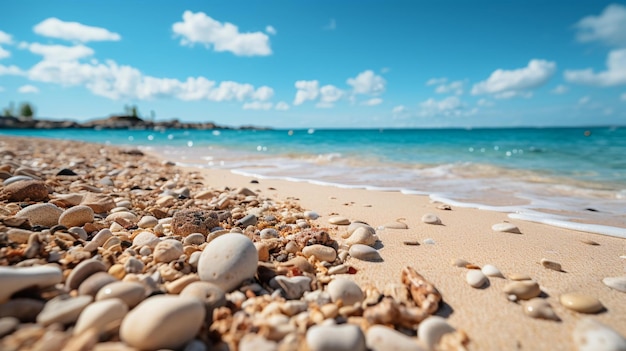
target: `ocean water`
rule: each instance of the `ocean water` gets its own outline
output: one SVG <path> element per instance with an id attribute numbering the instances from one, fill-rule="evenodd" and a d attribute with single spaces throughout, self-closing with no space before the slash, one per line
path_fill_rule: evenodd
<path id="1" fill-rule="evenodd" d="M 130 145 L 150 149 L 179 164 L 223 169 L 260 178 L 278 178 L 293 181 L 304 181 L 331 186 L 364 188 L 374 191 L 400 191 L 408 195 L 428 195 L 434 200 L 460 206 L 507 212 L 511 218 L 535 221 L 566 228 L 626 238 L 626 128 L 608 128 L 522 128 L 500 129 L 439 129 L 269 130 L 265 131 L 241 130 L 200 131 L 196 130 L 0 130 L 0 135 L 14 135 L 81 140 L 114 145 Z"/>

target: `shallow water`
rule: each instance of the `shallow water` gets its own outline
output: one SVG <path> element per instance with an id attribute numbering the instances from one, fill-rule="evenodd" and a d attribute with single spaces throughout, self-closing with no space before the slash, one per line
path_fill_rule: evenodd
<path id="1" fill-rule="evenodd" d="M 151 148 L 169 159 L 183 164 L 211 168 L 229 169 L 236 173 L 260 177 L 312 182 L 319 184 L 428 195 L 435 200 L 446 202 L 456 206 L 466 206 L 512 213 L 511 217 L 542 222 L 572 229 L 626 237 L 626 128 L 521 128 L 505 129 L 365 130 L 294 130 L 248 131 L 226 130 L 221 131 L 175 130 L 152 131 L 148 130 L 100 131 L 85 130 L 21 131 L 0 130 L 0 134 L 73 139 L 120 145 L 131 145 Z M 582 226 L 579 222 L 594 224 Z"/>

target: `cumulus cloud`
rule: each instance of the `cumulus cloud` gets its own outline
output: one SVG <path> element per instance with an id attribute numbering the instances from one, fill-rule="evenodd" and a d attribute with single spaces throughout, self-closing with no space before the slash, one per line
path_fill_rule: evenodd
<path id="1" fill-rule="evenodd" d="M 447 78 L 443 77 L 439 78 L 433 78 L 429 79 L 426 83 L 427 86 L 438 85 L 443 84 L 447 82 Z"/>
<path id="2" fill-rule="evenodd" d="M 5 75 L 23 75 L 26 73 L 23 71 L 18 67 L 14 65 L 9 66 L 5 66 L 0 64 L 0 76 Z"/>
<path id="3" fill-rule="evenodd" d="M 444 117 L 453 116 L 468 116 L 476 113 L 478 109 L 466 109 L 465 106 L 457 96 L 452 96 L 439 100 L 431 98 L 419 104 L 420 110 L 417 114 L 423 117 L 446 116 Z"/>
<path id="4" fill-rule="evenodd" d="M 320 95 L 320 103 L 330 105 L 326 107 L 332 107 L 334 103 L 340 99 L 344 96 L 344 91 L 332 85 L 326 85 L 321 87 L 319 91 Z"/>
<path id="5" fill-rule="evenodd" d="M 347 84 L 353 87 L 353 94 L 377 95 L 384 92 L 386 83 L 385 79 L 381 76 L 377 75 L 371 70 L 367 70 L 360 73 L 354 78 L 347 79 Z"/>
<path id="6" fill-rule="evenodd" d="M 34 93 L 38 93 L 39 91 L 39 90 L 36 86 L 30 85 L 24 85 L 18 88 L 18 92 L 24 94 Z"/>
<path id="7" fill-rule="evenodd" d="M 12 37 L 13 36 L 1 30 L 0 31 L 0 44 L 12 44 L 13 42 Z"/>
<path id="8" fill-rule="evenodd" d="M 37 43 L 32 43 L 27 46 L 29 51 L 35 54 L 43 56 L 44 60 L 51 61 L 70 61 L 92 56 L 95 52 L 90 48 L 83 45 L 68 46 L 60 45 L 45 45 Z"/>
<path id="9" fill-rule="evenodd" d="M 277 31 L 273 26 L 269 25 L 265 28 L 266 33 L 267 33 L 271 35 L 276 35 L 277 33 Z"/>
<path id="10" fill-rule="evenodd" d="M 243 108 L 245 110 L 268 110 L 272 109 L 273 105 L 274 104 L 270 102 L 252 101 L 254 102 L 250 102 L 244 103 Z"/>
<path id="11" fill-rule="evenodd" d="M 542 86 L 549 80 L 556 70 L 556 63 L 544 60 L 534 59 L 529 61 L 527 66 L 519 69 L 509 70 L 499 69 L 495 71 L 485 80 L 475 84 L 470 92 L 474 95 L 487 94 L 495 94 L 502 98 L 517 96 L 528 96 L 528 90 Z"/>
<path id="12" fill-rule="evenodd" d="M 618 4 L 612 4 L 607 6 L 601 14 L 597 16 L 587 16 L 580 20 L 575 26 L 579 30 L 576 36 L 579 42 L 588 42 L 597 41 L 602 42 L 610 46 L 626 46 L 626 7 Z"/>
<path id="13" fill-rule="evenodd" d="M 477 105 L 483 107 L 489 107 L 494 106 L 494 103 L 491 101 L 487 99 L 482 98 L 477 101 Z"/>
<path id="14" fill-rule="evenodd" d="M 622 49 L 618 50 L 614 50 L 609 53 L 606 63 L 607 69 L 608 70 L 596 73 L 590 68 L 582 70 L 567 70 L 563 73 L 566 80 L 573 83 L 606 87 L 626 84 L 626 49 Z"/>
<path id="15" fill-rule="evenodd" d="M 276 110 L 283 111 L 289 110 L 290 107 L 289 104 L 283 101 L 279 101 L 281 102 L 276 103 L 275 108 Z"/>
<path id="16" fill-rule="evenodd" d="M 369 106 L 375 106 L 381 104 L 383 101 L 383 99 L 379 98 L 374 98 L 367 100 L 362 103 L 362 105 Z"/>
<path id="17" fill-rule="evenodd" d="M 406 107 L 403 105 L 399 105 L 397 106 L 396 106 L 392 109 L 392 113 L 396 114 L 401 113 L 405 111 L 406 111 Z"/>
<path id="18" fill-rule="evenodd" d="M 292 104 L 296 106 L 300 105 L 306 101 L 311 100 L 316 100 L 319 95 L 319 82 L 316 80 L 307 81 L 303 80 L 299 80 L 301 81 L 296 81 L 295 86 L 297 90 L 295 98 Z"/>
<path id="19" fill-rule="evenodd" d="M 35 25 L 33 29 L 35 33 L 43 36 L 71 41 L 85 42 L 96 41 L 117 41 L 121 40 L 121 36 L 117 33 L 112 32 L 104 28 L 85 25 L 78 22 L 69 22 L 63 21 L 57 18 L 51 17 Z"/>
<path id="20" fill-rule="evenodd" d="M 561 84 L 557 86 L 552 90 L 550 91 L 554 94 L 564 94 L 569 91 L 569 87 L 565 85 Z"/>
<path id="21" fill-rule="evenodd" d="M 7 58 L 11 56 L 11 53 L 8 51 L 4 49 L 0 46 L 0 59 L 2 59 Z"/>
<path id="22" fill-rule="evenodd" d="M 464 82 L 462 81 L 452 81 L 454 82 L 446 83 L 448 84 L 443 83 L 437 86 L 435 90 L 436 93 L 444 94 L 453 93 L 457 95 L 462 95 L 464 91 Z"/>
<path id="23" fill-rule="evenodd" d="M 236 25 L 228 22 L 221 23 L 202 12 L 194 13 L 186 10 L 183 14 L 183 21 L 174 23 L 172 29 L 176 36 L 181 36 L 181 45 L 186 45 L 191 46 L 197 43 L 205 45 L 207 48 L 211 47 L 218 52 L 223 52 L 227 51 L 239 56 L 266 56 L 272 53 L 269 43 L 269 36 L 262 32 L 253 32 L 241 33 Z"/>

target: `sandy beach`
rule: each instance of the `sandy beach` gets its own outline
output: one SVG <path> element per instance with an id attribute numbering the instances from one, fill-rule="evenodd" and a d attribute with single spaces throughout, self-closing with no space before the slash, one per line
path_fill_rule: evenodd
<path id="1" fill-rule="evenodd" d="M 9 220 L 29 204 L 50 202 L 61 208 L 59 214 L 81 205 L 59 201 L 61 192 L 80 194 L 95 192 L 111 197 L 119 209 L 121 200 L 132 200 L 132 207 L 118 211 L 134 213 L 134 219 L 114 220 L 111 207 L 80 225 L 87 235 L 69 244 L 82 252 L 101 230 L 107 228 L 120 239 L 120 250 L 112 253 L 101 247 L 95 251 L 106 264 L 106 272 L 117 280 L 146 283 L 145 277 L 160 272 L 160 278 L 146 295 L 178 295 L 165 289 L 177 281 L 182 288 L 199 279 L 184 277 L 196 276 L 197 267 L 181 268 L 169 279 L 162 269 L 174 266 L 155 259 L 155 247 L 145 256 L 135 240 L 140 232 L 152 232 L 160 243 L 169 238 L 186 244 L 182 265 L 188 267 L 193 252 L 203 251 L 209 244 L 203 243 L 190 249 L 184 235 L 174 233 L 169 219 L 182 210 L 216 208 L 218 200 L 232 195 L 233 204 L 227 207 L 235 217 L 219 222 L 224 229 L 238 228 L 256 243 L 263 242 L 257 233 L 264 228 L 276 228 L 280 234 L 270 243 L 281 243 L 261 265 L 279 267 L 278 257 L 289 236 L 301 229 L 285 219 L 290 216 L 328 232 L 338 243 L 338 254 L 344 248 L 348 226 L 329 223 L 340 215 L 351 222 L 362 221 L 375 229 L 378 240 L 374 245 L 381 259 L 372 261 L 350 257 L 323 265 L 313 255 L 307 259 L 317 267 L 312 285 L 328 290 L 327 283 L 339 277 L 354 280 L 363 291 L 372 286 L 382 293 L 389 284 L 399 284 L 404 266 L 410 266 L 439 291 L 443 300 L 435 314 L 445 318 L 448 324 L 467 335 L 467 350 L 573 350 L 583 346 L 572 337 L 580 320 L 588 317 L 626 336 L 626 294 L 603 284 L 603 278 L 624 276 L 626 272 L 626 240 L 618 238 L 574 231 L 508 218 L 507 214 L 466 208 L 445 209 L 425 196 L 405 195 L 398 192 L 381 192 L 239 176 L 228 171 L 196 168 L 178 168 L 152 155 L 97 145 L 60 141 L 7 138 L 1 141 L 5 178 L 15 176 L 19 165 L 27 167 L 55 190 L 40 200 L 10 199 L 4 185 L 1 234 L 25 224 Z M 36 318 L 12 315 L 9 306 L 16 297 L 47 301 L 62 294 L 81 295 L 78 288 L 67 287 L 69 276 L 82 260 L 95 259 L 90 255 L 70 261 L 67 257 L 70 248 L 60 248 L 44 236 L 53 236 L 49 226 L 40 225 L 24 229 L 38 234 L 42 247 L 34 257 L 19 257 L 34 241 L 5 242 L 0 250 L 0 265 L 5 266 L 54 265 L 62 274 L 61 280 L 40 288 L 12 291 L 0 286 L 0 291 L 8 295 L 0 306 L 0 317 L 19 319 L 4 330 L 1 349 L 40 349 L 47 336 L 50 349 L 141 349 L 141 345 L 124 335 L 124 319 L 129 319 L 134 309 L 99 330 L 93 325 L 82 335 L 72 335 L 81 309 L 71 321 L 43 323 Z M 539 297 L 549 304 L 559 320 L 532 318 L 523 312 L 524 301 L 513 302 L 503 290 L 513 275 L 526 275 L 540 285 Z M 175 346 L 162 345 L 158 348 L 196 350 L 225 349 L 223 344 L 215 344 L 216 331 L 206 322 L 197 331 Z M 563 306 L 559 297 L 575 291 L 601 302 L 600 312 L 582 313 Z M 307 330 L 295 330 L 265 345 L 272 350 L 317 348 L 304 339 Z M 276 203 L 277 224 L 255 219 L 252 225 L 241 225 L 245 214 L 253 213 L 254 203 Z M 467 271 L 493 264 L 504 277 L 488 277 L 488 282 L 476 289 L 466 282 Z M 365 335 L 372 324 L 358 311 L 326 319 L 360 326 Z M 125 264 L 134 254 L 145 264 L 144 271 L 118 273 L 111 267 Z M 141 218 L 153 215 L 165 229 L 160 231 L 154 226 L 138 227 Z M 326 269 L 339 265 L 354 267 L 356 274 L 328 274 Z M 494 231 L 491 226 L 506 222 L 516 225 L 521 233 Z M 229 296 L 228 314 L 247 307 L 245 303 L 235 304 L 237 297 Z M 264 295 L 247 289 L 243 298 L 261 302 Z M 439 217 L 440 224 L 427 224 L 421 218 L 429 213 Z M 542 258 L 560 264 L 562 269 L 558 271 L 544 267 Z M 59 176 L 57 172 L 62 168 L 73 169 L 77 174 Z M 190 194 L 176 198 L 171 193 L 184 187 Z M 458 267 L 452 263 L 459 259 L 467 260 L 471 267 Z M 413 341 L 424 347 L 423 341 L 416 338 L 417 323 L 413 328 Z M 234 191 L 243 187 L 253 192 L 245 196 Z M 320 218 L 302 216 L 303 211 L 314 211 Z M 437 349 L 463 349 L 460 342 L 455 348 L 438 345 Z M 51 261 L 49 249 L 56 251 L 57 259 Z M 100 181 L 105 177 L 112 181 L 111 187 Z M 408 229 L 388 228 L 405 223 Z M 285 258 L 304 256 L 301 251 Z M 252 333 L 263 335 L 259 326 Z M 245 208 L 249 211 L 233 211 L 235 207 Z M 250 342 L 240 350 L 252 349 Z M 60 232 L 68 232 L 69 228 L 56 228 Z M 7 282 L 6 270 L 0 276 Z M 254 325 L 255 315 L 247 317 Z M 221 321 L 215 312 L 212 319 Z M 363 310 L 374 307 L 363 304 Z"/>

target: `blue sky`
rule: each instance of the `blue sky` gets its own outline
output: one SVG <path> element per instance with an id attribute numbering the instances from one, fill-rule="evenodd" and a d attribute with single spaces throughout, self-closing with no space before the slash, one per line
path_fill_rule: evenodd
<path id="1" fill-rule="evenodd" d="M 27 101 L 34 103 L 39 117 L 86 120 L 122 112 L 125 105 L 135 104 L 146 118 L 153 110 L 157 120 L 211 121 L 228 125 L 251 124 L 283 128 L 336 127 L 433 127 L 626 125 L 626 3 L 599 1 L 290 1 L 15 1 L 2 3 L 0 14 L 0 106 Z"/>

